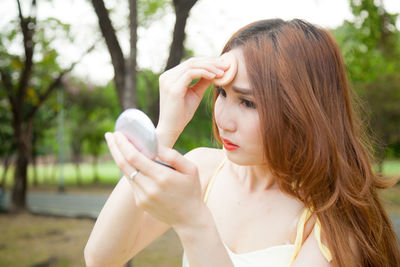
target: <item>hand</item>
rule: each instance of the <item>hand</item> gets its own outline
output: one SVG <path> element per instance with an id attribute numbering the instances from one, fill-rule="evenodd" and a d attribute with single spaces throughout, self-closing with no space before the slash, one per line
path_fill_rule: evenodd
<path id="1" fill-rule="evenodd" d="M 200 183 L 196 166 L 177 152 L 171 149 L 160 147 L 159 152 L 159 158 L 173 166 L 176 170 L 164 166 L 149 159 L 139 152 L 128 140 L 121 132 L 106 133 L 107 144 L 114 159 L 117 165 L 127 178 L 133 171 L 138 170 L 139 172 L 132 180 L 128 179 L 133 189 L 136 205 L 158 219 L 174 227 L 189 227 L 197 223 L 195 217 L 203 211 L 204 205 L 201 196 L 201 190 Z"/>
<path id="2" fill-rule="evenodd" d="M 203 58 L 192 58 L 163 73 L 159 78 L 160 96 L 160 113 L 159 122 L 157 128 L 158 132 L 170 134 L 177 138 L 191 119 L 200 103 L 203 96 L 207 88 L 211 85 L 214 78 L 223 76 L 224 72 L 229 68 L 229 64 L 218 58 L 209 59 Z M 194 86 L 188 86 L 194 79 L 200 79 Z"/>

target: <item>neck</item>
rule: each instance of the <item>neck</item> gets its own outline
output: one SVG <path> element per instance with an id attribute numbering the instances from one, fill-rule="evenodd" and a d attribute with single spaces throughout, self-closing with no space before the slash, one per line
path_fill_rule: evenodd
<path id="1" fill-rule="evenodd" d="M 262 190 L 263 191 L 276 188 L 276 183 L 274 179 L 266 165 L 253 165 L 245 166 L 237 165 L 231 162 L 232 170 L 236 173 L 236 177 L 240 184 L 241 184 L 249 190 L 249 192 L 253 192 Z"/>

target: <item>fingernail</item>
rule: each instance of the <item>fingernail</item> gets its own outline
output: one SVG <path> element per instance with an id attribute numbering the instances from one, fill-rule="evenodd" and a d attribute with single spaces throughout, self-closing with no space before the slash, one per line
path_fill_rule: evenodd
<path id="1" fill-rule="evenodd" d="M 110 137 L 111 133 L 107 132 L 106 132 L 104 136 L 105 136 L 105 139 L 108 139 Z"/>

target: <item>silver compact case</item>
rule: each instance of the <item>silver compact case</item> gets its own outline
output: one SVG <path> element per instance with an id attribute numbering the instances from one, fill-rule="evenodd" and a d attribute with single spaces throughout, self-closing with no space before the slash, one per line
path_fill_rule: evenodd
<path id="1" fill-rule="evenodd" d="M 153 160 L 156 158 L 158 149 L 158 143 L 154 125 L 150 119 L 145 113 L 138 109 L 128 109 L 123 111 L 117 119 L 115 125 L 115 131 L 122 132 L 133 145 L 142 153 L 149 158 Z"/>

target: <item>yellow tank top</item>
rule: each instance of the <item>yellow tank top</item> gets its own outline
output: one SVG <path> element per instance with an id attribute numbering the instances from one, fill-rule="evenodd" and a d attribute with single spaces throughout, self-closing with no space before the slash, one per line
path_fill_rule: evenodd
<path id="1" fill-rule="evenodd" d="M 299 219 L 297 226 L 297 232 L 295 242 L 294 244 L 288 244 L 269 247 L 268 248 L 240 254 L 233 252 L 224 244 L 227 251 L 235 267 L 256 267 L 260 266 L 287 267 L 293 266 L 292 265 L 300 251 L 302 244 L 303 236 L 305 225 L 309 218 L 311 217 L 312 213 L 309 209 L 305 209 Z M 317 219 L 314 228 L 315 237 L 319 245 L 321 251 L 325 258 L 330 262 L 332 259 L 331 251 L 321 242 L 321 225 L 319 220 Z M 204 192 L 203 201 L 207 203 L 210 192 L 214 182 L 218 174 L 226 162 L 227 158 L 225 157 L 209 181 Z M 183 256 L 183 267 L 190 267 L 185 254 Z"/>

